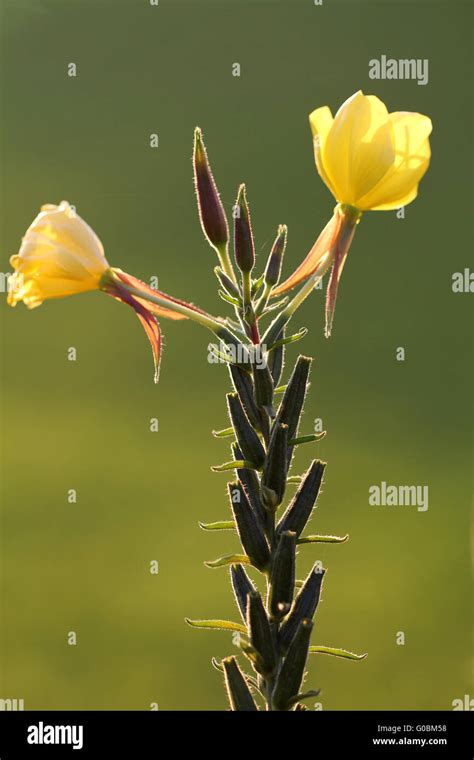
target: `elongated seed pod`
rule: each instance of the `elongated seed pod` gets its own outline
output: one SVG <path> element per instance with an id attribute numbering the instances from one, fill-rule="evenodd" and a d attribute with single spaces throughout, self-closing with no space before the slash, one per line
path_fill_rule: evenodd
<path id="1" fill-rule="evenodd" d="M 261 523 L 262 527 L 266 529 L 268 515 L 262 502 L 260 494 L 260 483 L 256 472 L 247 468 L 239 468 L 237 471 L 238 478 L 243 486 L 251 506 Z M 242 460 L 242 454 L 237 444 L 233 444 L 232 449 L 233 456 L 236 461 Z"/>
<path id="2" fill-rule="evenodd" d="M 288 425 L 288 440 L 290 441 L 296 437 L 307 390 L 309 373 L 312 360 L 304 356 L 299 356 L 279 407 L 275 423 L 283 423 Z M 289 459 L 291 459 L 292 447 L 290 447 L 289 454 Z"/>
<path id="3" fill-rule="evenodd" d="M 232 712 L 233 711 L 257 711 L 257 707 L 247 683 L 240 669 L 235 657 L 229 657 L 222 660 L 222 664 L 225 680 L 225 684 Z"/>
<path id="4" fill-rule="evenodd" d="M 245 492 L 240 482 L 233 482 L 228 484 L 229 496 L 238 532 L 243 548 L 254 566 L 262 572 L 267 568 L 270 556 L 268 544 L 261 525 L 251 507 L 248 500 Z"/>
<path id="5" fill-rule="evenodd" d="M 278 710 L 287 710 L 291 699 L 299 693 L 301 685 L 303 681 L 305 668 L 309 649 L 310 638 L 313 625 L 311 621 L 307 619 L 303 619 L 300 624 L 288 650 L 279 674 L 272 697 L 273 707 Z"/>
<path id="6" fill-rule="evenodd" d="M 274 426 L 271 437 L 264 468 L 262 479 L 262 499 L 267 509 L 274 511 L 281 503 L 285 493 L 287 473 L 287 456 L 288 426 L 284 424 Z M 288 530 L 292 530 L 291 526 Z"/>
<path id="7" fill-rule="evenodd" d="M 265 676 L 272 675 L 277 665 L 277 658 L 275 644 L 270 625 L 260 594 L 256 592 L 248 594 L 247 611 L 247 624 L 250 634 L 250 641 L 258 656 L 255 665 L 255 670 Z"/>
<path id="8" fill-rule="evenodd" d="M 277 526 L 277 531 L 279 532 L 291 530 L 295 532 L 299 538 L 310 517 L 320 489 L 326 465 L 327 464 L 319 460 L 313 460 L 304 477 L 297 491 Z"/>
<path id="9" fill-rule="evenodd" d="M 228 409 L 232 424 L 235 432 L 239 447 L 243 454 L 245 459 L 250 461 L 258 468 L 262 466 L 265 460 L 265 451 L 261 442 L 257 434 L 251 425 L 237 394 L 227 394 Z"/>
<path id="10" fill-rule="evenodd" d="M 287 650 L 297 630 L 299 625 L 303 619 L 313 620 L 319 602 L 324 576 L 326 571 L 316 563 L 308 575 L 294 602 L 293 606 L 288 616 L 281 626 L 279 632 L 279 648 L 284 652 Z"/>
<path id="11" fill-rule="evenodd" d="M 230 573 L 232 586 L 235 598 L 241 614 L 244 623 L 247 623 L 247 600 L 248 594 L 256 591 L 255 587 L 249 578 L 242 565 L 237 564 L 231 566 Z"/>
<path id="12" fill-rule="evenodd" d="M 260 418 L 258 409 L 254 397 L 254 389 L 252 379 L 248 372 L 237 366 L 230 364 L 229 370 L 234 388 L 237 393 L 250 422 L 253 427 L 259 429 L 260 425 Z"/>
<path id="13" fill-rule="evenodd" d="M 272 417 L 274 416 L 273 405 L 273 380 L 267 362 L 258 364 L 254 362 L 252 367 L 255 391 L 255 399 L 257 408 L 266 410 Z"/>
<path id="14" fill-rule="evenodd" d="M 269 606 L 271 615 L 275 620 L 279 620 L 286 615 L 291 606 L 293 599 L 295 580 L 295 568 L 296 534 L 290 531 L 287 531 L 280 534 L 272 565 L 269 592 Z"/>
<path id="15" fill-rule="evenodd" d="M 276 387 L 280 381 L 284 365 L 285 345 L 281 345 L 269 352 L 268 359 L 268 363 L 274 386 Z M 284 327 L 277 339 L 278 340 L 283 339 L 285 335 L 285 331 Z"/>

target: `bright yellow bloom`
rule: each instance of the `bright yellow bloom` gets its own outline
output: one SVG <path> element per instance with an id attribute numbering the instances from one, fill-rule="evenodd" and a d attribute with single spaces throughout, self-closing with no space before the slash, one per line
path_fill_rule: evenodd
<path id="1" fill-rule="evenodd" d="M 430 160 L 429 136 L 432 129 L 431 119 L 418 113 L 402 112 L 388 113 L 386 106 L 374 95 L 367 96 L 359 91 L 343 103 L 334 118 L 327 106 L 316 109 L 309 117 L 314 140 L 315 159 L 319 174 L 337 200 L 360 210 L 391 210 L 408 204 L 416 198 L 419 182 L 428 168 Z"/>
<path id="2" fill-rule="evenodd" d="M 13 306 L 22 300 L 28 308 L 38 307 L 45 299 L 62 297 L 82 292 L 99 289 L 100 278 L 109 268 L 101 242 L 92 229 L 76 213 L 68 202 L 64 201 L 58 206 L 50 204 L 42 206 L 41 211 L 32 223 L 23 238 L 19 253 L 11 257 L 10 262 L 16 271 L 10 279 L 8 301 Z"/>

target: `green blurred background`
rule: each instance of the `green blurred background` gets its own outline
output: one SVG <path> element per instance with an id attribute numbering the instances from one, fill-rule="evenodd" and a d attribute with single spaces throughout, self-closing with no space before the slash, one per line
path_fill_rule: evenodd
<path id="1" fill-rule="evenodd" d="M 110 262 L 146 280 L 157 274 L 161 288 L 223 314 L 212 269 L 216 261 L 201 235 L 193 194 L 191 158 L 193 128 L 201 125 L 225 206 L 230 212 L 239 182 L 247 183 L 261 265 L 280 222 L 290 226 L 286 274 L 300 261 L 331 214 L 334 202 L 315 172 L 307 114 L 324 103 L 334 110 L 359 87 L 382 98 L 390 110 L 416 110 L 433 117 L 432 165 L 403 221 L 393 213 L 370 213 L 362 221 L 343 277 L 332 340 L 323 339 L 323 294 L 319 290 L 295 320 L 311 329 L 300 349 L 315 357 L 312 389 L 302 429 L 308 433 L 319 416 L 329 433 L 322 443 L 299 452 L 294 473 L 318 455 L 330 463 L 312 532 L 351 533 L 349 544 L 300 549 L 300 578 L 317 558 L 329 567 L 313 642 L 370 652 L 363 664 L 313 656 L 309 684 L 321 688 L 323 709 L 451 709 L 452 700 L 472 691 L 472 592 L 469 548 L 472 440 L 472 335 L 468 307 L 472 296 L 451 292 L 451 275 L 469 265 L 471 229 L 472 82 L 469 5 L 458 2 L 302 2 L 161 2 L 155 8 L 146 0 L 2 0 L 2 76 L 3 82 L 1 243 L 3 270 L 41 204 L 69 200 L 100 235 Z M 209 660 L 235 651 L 229 634 L 190 630 L 183 616 L 237 618 L 226 570 L 208 571 L 202 562 L 238 548 L 233 534 L 204 534 L 197 522 L 228 517 L 224 475 L 211 474 L 209 467 L 228 458 L 228 444 L 212 439 L 211 428 L 225 427 L 224 393 L 229 387 L 225 368 L 207 363 L 208 335 L 192 323 L 162 323 L 166 341 L 160 384 L 153 386 L 151 352 L 133 313 L 97 292 L 49 303 L 32 313 L 2 305 L 2 607 L 1 698 L 24 698 L 26 709 L 150 709 L 224 709 L 221 679 Z M 429 58 L 429 83 L 369 80 L 368 61 L 383 54 L 397 58 Z M 384 481 L 395 485 L 429 485 L 429 508 L 368 506 L 368 487 Z M 395 361 L 396 347 L 405 347 L 406 362 Z M 148 147 L 151 133 L 159 134 L 159 149 Z M 77 646 L 67 646 L 68 631 L 77 632 Z M 77 362 L 66 360 L 69 346 L 77 349 Z M 77 78 L 66 76 L 70 62 L 77 64 Z M 77 489 L 77 504 L 67 503 L 70 488 Z M 159 561 L 158 576 L 148 572 L 151 560 Z M 241 63 L 241 78 L 231 76 L 234 62 Z M 159 433 L 148 430 L 153 417 L 159 419 Z M 405 632 L 405 646 L 395 644 L 398 631 Z"/>

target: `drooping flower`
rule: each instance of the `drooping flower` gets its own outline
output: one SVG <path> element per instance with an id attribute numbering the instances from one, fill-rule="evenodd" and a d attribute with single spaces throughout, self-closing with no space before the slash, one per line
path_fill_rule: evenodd
<path id="1" fill-rule="evenodd" d="M 327 106 L 316 109 L 309 117 L 313 138 L 315 159 L 318 172 L 338 203 L 332 217 L 301 264 L 289 278 L 273 291 L 273 297 L 284 293 L 310 278 L 317 282 L 332 265 L 326 298 L 326 337 L 331 333 L 339 282 L 354 234 L 363 212 L 370 210 L 393 210 L 412 202 L 417 196 L 419 182 L 427 170 L 430 162 L 430 149 L 429 138 L 432 128 L 431 120 L 422 114 L 406 112 L 389 113 L 383 102 L 373 95 L 366 96 L 360 90 L 342 104 L 334 118 Z"/>
<path id="2" fill-rule="evenodd" d="M 136 278 L 110 266 L 104 254 L 102 243 L 96 234 L 67 201 L 63 201 L 58 206 L 50 204 L 43 206 L 23 238 L 19 253 L 11 257 L 11 263 L 15 271 L 9 282 L 8 304 L 14 306 L 22 300 L 30 310 L 40 305 L 46 300 L 94 290 L 101 290 L 133 308 L 145 330 L 151 344 L 155 365 L 155 382 L 158 378 L 162 344 L 161 330 L 155 317 L 160 316 L 175 320 L 194 318 L 212 327 L 212 319 L 198 308 L 150 287 Z"/>
<path id="3" fill-rule="evenodd" d="M 41 305 L 44 300 L 63 297 L 74 294 L 99 289 L 100 278 L 109 268 L 101 241 L 90 227 L 81 219 L 67 202 L 63 201 L 59 206 L 50 204 L 42 206 L 41 210 L 28 229 L 24 237 L 18 254 L 11 257 L 10 262 L 15 271 L 9 282 L 8 304 L 14 306 L 21 300 L 30 309 Z"/>

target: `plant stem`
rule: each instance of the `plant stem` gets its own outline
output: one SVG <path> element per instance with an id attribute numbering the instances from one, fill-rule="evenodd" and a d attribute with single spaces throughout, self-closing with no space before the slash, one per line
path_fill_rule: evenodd
<path id="1" fill-rule="evenodd" d="M 216 248 L 217 253 L 221 267 L 225 273 L 232 281 L 237 286 L 237 280 L 230 258 L 227 244 L 224 245 Z"/>

